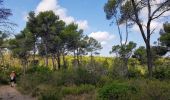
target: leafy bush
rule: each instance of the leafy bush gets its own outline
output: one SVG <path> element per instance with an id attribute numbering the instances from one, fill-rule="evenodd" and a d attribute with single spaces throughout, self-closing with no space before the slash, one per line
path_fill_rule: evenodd
<path id="1" fill-rule="evenodd" d="M 33 92 L 35 88 L 41 84 L 45 84 L 48 83 L 49 79 L 50 81 L 51 75 L 50 73 L 45 73 L 47 72 L 42 73 L 40 70 L 39 72 L 31 73 L 28 74 L 28 73 L 25 75 L 21 76 L 19 82 L 18 81 L 19 89 L 24 93 L 29 93 Z"/>
<path id="2" fill-rule="evenodd" d="M 34 66 L 30 67 L 27 71 L 27 73 L 36 73 L 34 72 L 43 73 L 49 73 L 53 71 L 48 67 L 42 66 Z"/>
<path id="3" fill-rule="evenodd" d="M 153 72 L 153 76 L 157 79 L 170 79 L 170 67 L 157 67 L 157 69 Z"/>
<path id="4" fill-rule="evenodd" d="M 67 86 L 72 85 L 75 83 L 75 79 L 76 75 L 75 76 L 76 73 L 72 70 L 63 70 L 61 71 L 60 71 L 52 73 L 52 75 L 51 80 L 50 80 L 52 84 L 59 86 L 63 85 Z"/>
<path id="5" fill-rule="evenodd" d="M 51 89 L 52 90 L 42 91 L 40 95 L 39 100 L 61 100 L 62 96 L 60 95 L 59 91 Z"/>
<path id="6" fill-rule="evenodd" d="M 72 87 L 63 87 L 62 90 L 62 94 L 65 95 L 69 95 L 69 94 L 73 95 L 77 95 L 90 92 L 93 91 L 94 91 L 95 87 L 93 85 L 89 85 L 85 84 L 85 85 L 76 86 Z"/>
<path id="7" fill-rule="evenodd" d="M 9 82 L 9 76 L 4 73 L 1 72 L 0 75 L 0 84 L 8 84 Z"/>
<path id="8" fill-rule="evenodd" d="M 141 100 L 145 100 L 143 99 L 148 100 L 169 100 L 170 98 L 170 86 L 169 82 L 170 83 L 169 81 L 165 82 L 166 81 L 152 80 L 148 80 L 146 81 L 141 81 L 143 82 L 139 85 L 138 85 L 140 88 L 140 96 L 139 96 Z"/>
<path id="9" fill-rule="evenodd" d="M 114 82 L 114 83 L 106 85 L 103 87 L 98 91 L 99 95 L 99 98 L 103 100 L 131 100 L 126 97 L 130 97 L 130 93 L 134 93 L 138 91 L 137 90 L 136 88 L 125 83 L 119 83 L 115 82 L 117 83 Z"/>
<path id="10" fill-rule="evenodd" d="M 102 87 L 106 84 L 110 83 L 114 80 L 109 76 L 104 75 L 106 76 L 101 76 L 99 82 L 97 83 L 97 87 Z"/>
<path id="11" fill-rule="evenodd" d="M 87 70 L 83 68 L 78 68 L 80 69 L 77 69 L 75 73 L 76 75 L 75 79 L 75 83 L 76 85 L 85 84 L 91 84 L 96 85 L 98 82 L 100 77 L 96 74 L 95 73 L 91 73 Z"/>
<path id="12" fill-rule="evenodd" d="M 7 64 L 8 65 L 0 65 L 0 84 L 8 84 L 10 81 L 10 77 L 9 77 L 11 72 L 14 71 L 15 71 L 15 72 L 17 76 L 17 80 L 21 73 L 21 68 L 16 67 L 12 67 Z"/>
<path id="13" fill-rule="evenodd" d="M 135 68 L 134 69 L 130 68 L 128 71 L 128 77 L 131 78 L 140 78 L 142 75 L 140 71 L 141 70 L 139 70 Z"/>

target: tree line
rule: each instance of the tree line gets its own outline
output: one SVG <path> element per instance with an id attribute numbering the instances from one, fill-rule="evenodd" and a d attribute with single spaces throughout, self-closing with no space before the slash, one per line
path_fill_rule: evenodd
<path id="1" fill-rule="evenodd" d="M 44 12 L 41 12 L 36 16 L 34 12 L 30 12 L 28 17 L 28 21 L 26 24 L 26 26 L 23 31 L 22 30 L 19 34 L 15 35 L 15 38 L 8 40 L 9 46 L 9 50 L 12 52 L 13 56 L 19 58 L 21 61 L 23 66 L 26 66 L 28 62 L 28 58 L 29 59 L 31 55 L 34 62 L 37 54 L 45 59 L 45 66 L 49 66 L 49 58 L 53 59 L 52 60 L 53 68 L 54 70 L 59 69 L 61 69 L 61 65 L 64 69 L 65 68 L 67 67 L 67 62 L 65 58 L 65 56 L 69 54 L 73 55 L 74 59 L 74 62 L 78 65 L 80 65 L 81 61 L 81 57 L 84 55 L 90 54 L 92 60 L 93 54 L 98 54 L 98 50 L 102 49 L 101 45 L 98 41 L 93 38 L 83 34 L 83 30 L 79 29 L 77 24 L 73 23 L 66 25 L 65 22 L 59 19 L 59 16 L 55 15 L 53 11 L 48 11 Z M 61 58 L 63 62 L 63 64 L 62 66 L 61 64 Z"/>
<path id="2" fill-rule="evenodd" d="M 81 64 L 82 56 L 89 54 L 91 58 L 91 62 L 93 62 L 93 54 L 99 54 L 98 50 L 102 49 L 101 44 L 95 39 L 84 34 L 83 30 L 79 29 L 77 24 L 73 23 L 67 25 L 64 21 L 60 20 L 59 16 L 55 15 L 53 11 L 48 11 L 44 12 L 40 12 L 37 16 L 34 11 L 29 13 L 28 20 L 26 23 L 26 27 L 19 33 L 14 36 L 14 38 L 7 39 L 8 35 L 6 31 L 1 30 L 0 35 L 0 54 L 3 59 L 3 50 L 6 48 L 12 53 L 13 57 L 19 58 L 25 68 L 28 64 L 29 58 L 32 58 L 33 63 L 36 64 L 36 56 L 37 54 L 43 58 L 44 58 L 45 66 L 49 66 L 49 59 L 52 59 L 53 68 L 54 70 L 63 68 L 67 68 L 66 56 L 71 54 L 74 58 L 73 63 L 79 65 Z M 120 44 L 112 47 L 111 53 L 115 53 L 121 62 L 122 72 L 121 74 L 126 77 L 128 73 L 128 61 L 130 57 L 136 58 L 143 64 L 147 64 L 148 68 L 149 76 L 152 77 L 153 65 L 155 58 L 159 57 L 166 54 L 169 50 L 170 42 L 170 25 L 168 22 L 163 25 L 165 27 L 160 32 L 160 37 L 157 41 L 155 46 L 151 46 L 150 39 L 155 30 L 155 29 L 151 30 L 151 24 L 154 20 L 159 18 L 166 12 L 170 10 L 169 6 L 170 2 L 169 0 L 162 1 L 161 3 L 154 3 L 157 1 L 147 0 L 108 0 L 104 7 L 104 10 L 106 14 L 106 18 L 113 21 L 117 27 L 120 38 Z M 135 50 L 137 44 L 131 41 L 129 43 L 128 40 L 129 28 L 136 24 L 139 27 L 141 35 L 146 45 L 145 48 L 143 45 Z M 0 8 L 0 17 L 1 21 L 0 24 L 5 27 L 9 26 L 14 25 L 7 20 L 12 14 L 10 9 Z M 148 17 L 146 27 L 142 20 L 143 20 L 141 16 L 141 11 L 145 8 L 147 8 Z M 125 25 L 125 39 L 125 43 L 123 43 L 123 39 L 124 35 L 122 34 L 120 25 Z M 1 4 L 4 0 L 0 0 Z M 153 7 L 157 7 L 156 9 L 152 9 Z M 61 65 L 61 60 L 63 62 Z"/>

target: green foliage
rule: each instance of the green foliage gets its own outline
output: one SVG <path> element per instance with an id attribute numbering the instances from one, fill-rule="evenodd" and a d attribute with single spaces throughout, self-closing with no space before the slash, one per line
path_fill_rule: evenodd
<path id="1" fill-rule="evenodd" d="M 41 74 L 46 73 L 51 73 L 52 72 L 50 68 L 45 66 L 34 66 L 30 68 L 27 70 L 27 73 L 36 73 L 34 72 L 39 73 L 43 73 Z"/>
<path id="2" fill-rule="evenodd" d="M 8 84 L 10 81 L 10 74 L 12 71 L 16 71 L 15 72 L 17 76 L 17 78 L 16 76 L 17 82 L 19 78 L 21 73 L 21 69 L 16 67 L 12 67 L 8 65 L 0 65 L 0 84 Z"/>
<path id="3" fill-rule="evenodd" d="M 81 68 L 77 70 L 76 69 L 76 73 L 75 84 L 79 85 L 82 84 L 93 84 L 93 85 L 97 84 L 97 83 L 99 80 L 99 76 L 94 73 L 92 73 L 88 72 L 88 70 Z"/>
<path id="4" fill-rule="evenodd" d="M 146 81 L 142 81 L 142 83 L 139 83 L 138 87 L 140 87 L 140 93 L 138 98 L 142 99 L 153 100 L 169 100 L 170 96 L 170 86 L 169 82 L 170 83 L 169 81 L 165 81 L 151 80 L 144 80 Z"/>
<path id="5" fill-rule="evenodd" d="M 112 47 L 112 49 L 111 53 L 115 53 L 121 57 L 124 58 L 129 58 L 131 56 L 132 50 L 136 47 L 136 43 L 135 43 L 131 41 L 126 45 L 125 44 L 123 45 L 117 45 Z"/>
<path id="6" fill-rule="evenodd" d="M 166 23 L 163 25 L 164 29 L 165 32 L 159 34 L 161 34 L 160 40 L 163 46 L 164 44 L 165 46 L 170 47 L 170 41 L 169 43 L 170 39 L 170 24 L 168 23 Z"/>
<path id="7" fill-rule="evenodd" d="M 98 91 L 99 93 L 99 98 L 103 100 L 113 100 L 111 99 L 120 100 L 130 100 L 130 98 L 131 98 L 129 94 L 132 93 L 136 93 L 137 91 L 137 89 L 133 86 L 131 86 L 125 83 L 120 83 L 114 82 L 116 83 L 113 83 L 106 85 L 103 87 Z"/>
<path id="8" fill-rule="evenodd" d="M 19 89 L 24 93 L 31 93 L 35 91 L 37 87 L 38 86 L 43 83 L 44 84 L 48 83 L 49 80 L 50 82 L 51 75 L 48 70 L 45 69 L 47 68 L 38 68 L 36 69 L 37 71 L 34 70 L 34 67 L 33 70 L 28 71 L 26 74 L 21 76 L 19 82 L 18 81 Z"/>
<path id="9" fill-rule="evenodd" d="M 128 73 L 128 77 L 131 78 L 138 78 L 142 77 L 141 71 L 133 67 L 134 68 L 129 68 Z"/>
<path id="10" fill-rule="evenodd" d="M 160 66 L 156 67 L 156 68 L 154 72 L 153 71 L 153 76 L 157 79 L 162 79 L 160 80 L 166 79 L 170 79 L 170 67 L 169 66 L 165 67 L 163 66 Z"/>
<path id="11" fill-rule="evenodd" d="M 147 61 L 146 56 L 147 56 L 146 52 L 146 48 L 143 46 L 140 47 L 134 51 L 134 53 L 132 57 L 138 59 L 142 65 L 146 64 Z"/>
<path id="12" fill-rule="evenodd" d="M 62 90 L 62 94 L 65 95 L 71 95 L 69 94 L 74 95 L 79 95 L 84 93 L 88 93 L 94 91 L 95 87 L 93 85 L 83 84 L 79 86 L 67 87 L 63 87 Z"/>
<path id="13" fill-rule="evenodd" d="M 36 92 L 40 92 L 38 96 L 38 99 L 41 100 L 61 100 L 62 96 L 62 94 L 61 94 L 59 89 L 55 87 L 51 87 L 46 85 L 42 85 L 44 86 L 39 87 L 39 91 Z"/>
<path id="14" fill-rule="evenodd" d="M 117 1 L 115 0 L 107 0 L 109 1 L 105 4 L 104 9 L 104 10 L 106 14 L 106 18 L 108 19 L 112 19 L 113 15 L 115 15 L 117 6 L 116 2 L 117 4 Z"/>
<path id="15" fill-rule="evenodd" d="M 88 70 L 81 68 L 78 69 L 70 71 L 65 70 L 65 71 L 58 72 L 53 75 L 53 77 L 56 81 L 56 84 L 60 86 L 61 85 L 67 85 L 65 86 L 76 84 L 74 85 L 89 84 L 96 85 L 99 80 L 99 76 L 94 73 L 92 73 L 88 72 Z"/>
<path id="16" fill-rule="evenodd" d="M 24 93 L 32 93 L 32 96 L 36 96 L 41 100 L 51 99 L 49 100 L 60 100 L 64 98 L 69 98 L 69 96 L 75 97 L 77 96 L 81 96 L 84 94 L 89 94 L 94 97 L 98 96 L 99 98 L 98 99 L 106 100 L 111 99 L 122 100 L 139 100 L 143 99 L 150 100 L 155 100 L 156 97 L 160 98 L 164 100 L 168 100 L 169 94 L 169 90 L 170 86 L 168 85 L 169 81 L 168 79 L 160 81 L 158 80 L 147 80 L 143 78 L 138 77 L 142 77 L 139 69 L 136 69 L 139 67 L 131 67 L 129 70 L 129 79 L 122 78 L 120 81 L 121 77 L 114 78 L 111 76 L 106 74 L 101 76 L 99 76 L 96 71 L 96 73 L 92 73 L 90 72 L 86 69 L 82 67 L 77 69 L 72 70 L 68 70 L 50 71 L 51 70 L 46 67 L 42 67 L 38 66 L 37 67 L 33 67 L 26 72 L 26 75 L 21 77 L 19 82 L 18 85 L 20 90 Z M 153 91 L 155 88 L 158 92 Z M 98 90 L 98 92 L 95 91 Z"/>

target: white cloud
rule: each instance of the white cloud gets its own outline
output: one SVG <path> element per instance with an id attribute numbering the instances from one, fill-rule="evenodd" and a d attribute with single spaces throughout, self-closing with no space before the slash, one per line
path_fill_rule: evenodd
<path id="1" fill-rule="evenodd" d="M 23 20 L 27 22 L 28 20 L 28 14 L 24 14 Z"/>
<path id="2" fill-rule="evenodd" d="M 163 24 L 163 22 L 157 21 L 152 21 L 150 26 L 151 32 L 153 30 L 158 31 L 162 28 Z M 140 32 L 140 31 L 139 27 L 135 24 L 132 28 L 132 30 L 136 32 Z M 145 22 L 147 21 L 143 22 L 143 28 L 145 31 L 146 33 L 146 28 L 147 22 Z"/>
<path id="3" fill-rule="evenodd" d="M 88 29 L 88 22 L 85 20 L 78 20 L 80 21 L 76 21 L 76 25 L 77 23 L 79 25 L 79 29 Z"/>
<path id="4" fill-rule="evenodd" d="M 71 16 L 67 15 L 67 9 L 62 7 L 58 4 L 58 0 L 41 0 L 41 1 L 37 7 L 35 12 L 36 12 L 37 15 L 39 12 L 47 11 L 51 10 L 55 12 L 54 13 L 57 15 L 59 15 L 60 19 L 66 22 L 66 24 L 69 24 L 74 22 L 74 23 L 78 24 L 79 29 L 84 29 L 84 30 L 88 28 L 88 21 L 86 20 L 75 20 L 75 18 Z"/>
<path id="5" fill-rule="evenodd" d="M 92 37 L 98 41 L 101 42 L 102 45 L 108 44 L 107 43 L 115 38 L 115 36 L 114 35 L 104 31 L 99 31 L 97 32 L 91 32 L 93 33 L 89 34 L 89 37 Z"/>

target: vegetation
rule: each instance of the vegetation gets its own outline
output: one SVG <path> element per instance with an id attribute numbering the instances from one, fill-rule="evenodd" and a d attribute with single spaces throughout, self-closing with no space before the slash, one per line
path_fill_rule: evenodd
<path id="1" fill-rule="evenodd" d="M 158 44 L 151 45 L 150 41 L 151 35 L 153 32 L 150 27 L 152 21 L 160 17 L 164 13 L 170 10 L 169 7 L 170 0 L 165 0 L 157 6 L 156 10 L 152 9 L 156 5 L 154 0 L 108 0 L 104 7 L 107 19 L 114 20 L 119 32 L 120 40 L 120 44 L 114 45 L 109 53 L 114 53 L 115 57 L 104 57 L 98 56 L 102 47 L 101 43 L 95 39 L 84 34 L 83 30 L 78 28 L 78 25 L 74 23 L 67 24 L 63 21 L 52 11 L 44 11 L 36 15 L 33 11 L 29 13 L 28 20 L 24 29 L 13 37 L 10 37 L 6 31 L 0 30 L 0 84 L 9 84 L 9 74 L 14 70 L 17 74 L 17 89 L 24 94 L 30 94 L 34 97 L 36 97 L 40 100 L 144 100 L 142 99 L 151 100 L 169 100 L 170 96 L 170 58 L 165 56 L 169 52 L 170 34 L 170 25 L 167 21 L 163 26 L 165 28 L 160 31 L 160 36 Z M 128 42 L 128 35 L 131 31 L 128 31 L 134 23 L 138 25 L 146 46 L 139 46 L 135 43 L 131 41 Z M 0 8 L 0 20 L 4 20 L 4 22 L 8 23 L 8 17 L 13 14 L 11 13 L 10 9 Z M 140 16 L 140 11 L 145 8 L 148 8 L 148 16 L 146 30 L 143 26 L 142 20 Z M 121 31 L 121 28 L 125 28 L 125 42 L 122 41 L 124 36 Z M 157 11 L 161 14 L 156 15 Z M 0 0 L 1 4 L 4 0 Z M 122 27 L 119 25 L 125 25 Z"/>

